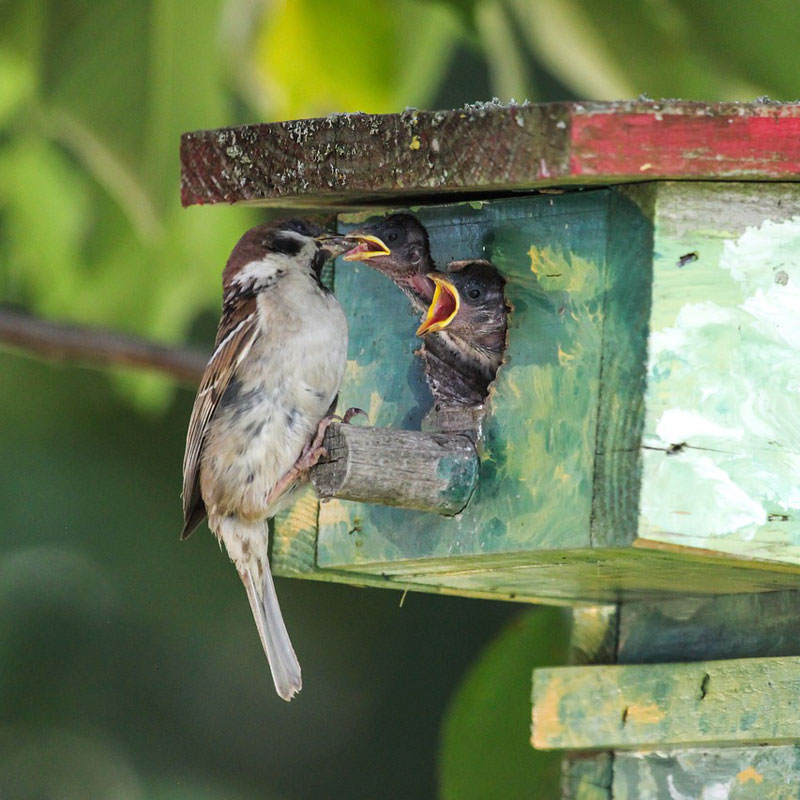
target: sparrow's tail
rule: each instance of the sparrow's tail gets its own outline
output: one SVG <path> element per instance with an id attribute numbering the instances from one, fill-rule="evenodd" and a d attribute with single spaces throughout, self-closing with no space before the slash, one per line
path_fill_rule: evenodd
<path id="1" fill-rule="evenodd" d="M 288 702 L 302 688 L 301 669 L 293 648 L 283 619 L 268 562 L 265 562 L 262 585 L 258 591 L 250 570 L 245 570 L 241 574 L 262 644 L 268 660 L 277 694 Z"/>

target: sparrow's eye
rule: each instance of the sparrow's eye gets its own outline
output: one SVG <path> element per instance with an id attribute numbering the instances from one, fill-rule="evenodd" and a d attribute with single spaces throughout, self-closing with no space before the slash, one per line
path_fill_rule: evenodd
<path id="1" fill-rule="evenodd" d="M 386 232 L 383 237 L 386 243 L 390 245 L 395 244 L 395 245 L 400 241 L 401 237 L 401 231 L 397 228 L 389 228 Z"/>
<path id="2" fill-rule="evenodd" d="M 292 235 L 274 235 L 271 239 L 265 240 L 262 244 L 267 250 L 289 256 L 294 256 L 298 254 L 303 246 L 302 240 Z"/>
<path id="3" fill-rule="evenodd" d="M 480 289 L 474 287 L 467 290 L 467 295 L 469 298 L 474 300 L 479 298 L 481 295 Z"/>

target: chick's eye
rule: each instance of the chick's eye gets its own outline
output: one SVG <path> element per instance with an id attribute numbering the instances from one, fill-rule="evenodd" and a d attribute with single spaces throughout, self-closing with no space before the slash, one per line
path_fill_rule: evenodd
<path id="1" fill-rule="evenodd" d="M 477 288 L 472 288 L 467 291 L 467 296 L 471 299 L 478 299 L 481 295 L 481 291 Z"/>
<path id="2" fill-rule="evenodd" d="M 395 228 L 387 231 L 384 237 L 387 243 L 391 244 L 397 242 L 400 237 L 400 232 Z"/>

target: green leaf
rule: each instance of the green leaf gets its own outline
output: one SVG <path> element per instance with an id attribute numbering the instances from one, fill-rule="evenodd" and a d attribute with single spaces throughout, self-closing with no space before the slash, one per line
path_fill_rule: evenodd
<path id="1" fill-rule="evenodd" d="M 274 118 L 281 119 L 323 115 L 333 112 L 365 111 L 371 113 L 397 112 L 410 105 L 424 107 L 437 87 L 447 65 L 460 27 L 455 15 L 442 5 L 411 0 L 398 0 L 377 12 L 374 5 L 366 0 L 342 0 L 334 4 L 321 0 L 294 0 L 290 3 L 273 4 L 266 13 L 255 43 L 255 66 L 265 100 L 265 107 Z"/>
<path id="2" fill-rule="evenodd" d="M 510 800 L 557 796 L 560 771 L 560 754 L 534 751 L 530 743 L 532 672 L 535 667 L 566 663 L 569 631 L 567 616 L 561 610 L 541 608 L 521 615 L 487 648 L 463 681 L 449 708 L 443 728 L 440 758 L 440 797 L 444 800 L 491 800 L 499 797 Z"/>
<path id="3" fill-rule="evenodd" d="M 220 273 L 238 237 L 259 218 L 251 208 L 184 210 L 179 205 L 179 136 L 184 130 L 232 124 L 228 78 L 220 42 L 222 0 L 162 0 L 148 3 L 114 0 L 99 5 L 91 0 L 38 1 L 8 0 L 0 8 L 0 20 L 15 24 L 15 36 L 0 35 L 0 123 L 6 126 L 0 149 L 0 283 L 2 299 L 26 305 L 32 312 L 87 324 L 103 325 L 169 342 L 180 342 L 201 310 L 219 307 Z M 172 390 L 170 382 L 159 376 L 136 377 L 114 373 L 114 380 L 136 403 L 149 408 L 163 407 Z"/>

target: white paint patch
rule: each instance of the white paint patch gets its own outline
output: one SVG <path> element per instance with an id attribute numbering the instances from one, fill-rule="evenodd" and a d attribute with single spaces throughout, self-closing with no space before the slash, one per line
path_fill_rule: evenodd
<path id="1" fill-rule="evenodd" d="M 690 440 L 706 439 L 737 440 L 742 438 L 743 432 L 741 427 L 727 427 L 705 417 L 697 411 L 678 408 L 665 410 L 656 428 L 656 434 L 666 445 L 684 443 Z"/>
<path id="2" fill-rule="evenodd" d="M 733 780 L 730 781 L 725 783 L 721 782 L 713 783 L 703 788 L 701 800 L 729 800 L 731 789 L 733 785 Z"/>
<path id="3" fill-rule="evenodd" d="M 653 529 L 695 538 L 736 535 L 741 541 L 753 538 L 768 521 L 768 512 L 800 509 L 800 216 L 781 222 L 767 221 L 722 244 L 718 263 L 701 259 L 693 265 L 691 288 L 713 299 L 683 304 L 671 324 L 651 334 L 648 364 L 648 443 L 658 447 L 686 443 L 688 448 L 668 457 L 656 451 L 645 451 L 645 479 L 642 514 Z M 661 279 L 657 272 L 655 293 L 686 291 L 670 274 Z M 675 308 L 675 295 L 662 295 L 665 307 Z M 663 269 L 673 269 L 674 261 L 665 259 Z"/>
<path id="4" fill-rule="evenodd" d="M 667 778 L 667 786 L 670 798 L 670 800 L 695 800 L 695 798 L 684 794 L 677 789 L 675 785 L 673 775 L 668 773 Z"/>
<path id="5" fill-rule="evenodd" d="M 746 298 L 742 305 L 742 309 L 752 316 L 754 326 L 765 336 L 784 342 L 795 349 L 800 351 L 800 283 L 793 285 L 775 285 L 766 290 L 759 289 L 750 297 Z"/>
<path id="6" fill-rule="evenodd" d="M 759 526 L 767 522 L 767 514 L 761 502 L 738 484 L 728 472 L 712 460 L 711 455 L 697 450 L 688 450 L 667 458 L 662 452 L 646 451 L 644 458 L 652 488 L 642 496 L 642 511 L 647 520 L 657 520 L 662 528 L 683 536 L 725 536 L 737 531 L 743 539 L 751 538 Z"/>
<path id="7" fill-rule="evenodd" d="M 698 799 L 696 795 L 687 795 L 679 791 L 676 785 L 672 774 L 667 775 L 667 787 L 669 794 L 671 800 L 729 800 L 730 792 L 734 782 L 733 780 L 726 782 L 714 782 L 703 787 L 702 793 Z"/>

